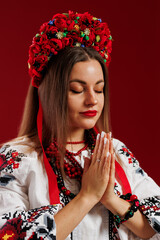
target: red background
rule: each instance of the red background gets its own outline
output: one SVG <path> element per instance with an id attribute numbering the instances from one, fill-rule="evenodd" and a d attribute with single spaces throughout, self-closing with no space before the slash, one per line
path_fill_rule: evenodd
<path id="1" fill-rule="evenodd" d="M 0 102 L 1 115 L 0 116 L 0 142 L 4 142 L 16 136 L 21 117 L 23 110 L 24 101 L 30 80 L 27 68 L 28 48 L 31 43 L 32 38 L 37 32 L 42 23 L 51 19 L 52 15 L 58 12 L 64 12 L 71 10 L 82 12 L 88 11 L 95 16 L 99 17 L 108 22 L 114 40 L 113 45 L 112 61 L 109 68 L 110 84 L 111 118 L 113 136 L 124 142 L 140 161 L 141 165 L 156 182 L 160 185 L 159 172 L 159 130 L 160 116 L 159 111 L 160 107 L 159 92 L 160 87 L 159 54 L 159 32 L 158 27 L 160 22 L 159 18 L 159 0 L 136 0 L 132 1 L 124 0 L 118 0 L 110 1 L 106 0 L 96 1 L 49 1 L 32 0 L 24 1 L 16 0 L 18 1 L 2 1 L 0 9 L 1 34 L 0 41 L 0 51 L 1 55 L 0 62 L 1 69 Z"/>

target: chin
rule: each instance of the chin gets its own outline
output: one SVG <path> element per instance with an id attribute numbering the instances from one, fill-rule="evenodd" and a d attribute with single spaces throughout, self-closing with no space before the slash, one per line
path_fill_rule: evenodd
<path id="1" fill-rule="evenodd" d="M 83 128 L 86 129 L 90 129 L 94 127 L 96 123 L 96 121 L 92 121 L 92 122 L 89 121 L 85 124 L 83 124 Z"/>

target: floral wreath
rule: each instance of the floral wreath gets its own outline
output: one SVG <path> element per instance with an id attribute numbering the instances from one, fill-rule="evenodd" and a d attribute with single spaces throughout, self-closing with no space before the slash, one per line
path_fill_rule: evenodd
<path id="1" fill-rule="evenodd" d="M 104 59 L 104 61 L 108 67 L 111 59 L 110 54 L 112 50 L 112 37 L 109 29 L 107 23 L 103 23 L 102 20 L 97 18 L 86 12 L 84 14 L 76 13 L 70 11 L 67 13 L 57 14 L 53 16 L 52 20 L 43 24 L 40 28 L 40 32 L 35 35 L 33 39 L 32 44 L 29 49 L 29 59 L 28 61 L 29 73 L 32 78 L 32 85 L 38 88 L 41 83 L 49 61 L 52 56 L 57 54 L 61 50 L 68 46 L 69 47 L 91 47 L 97 51 Z"/>

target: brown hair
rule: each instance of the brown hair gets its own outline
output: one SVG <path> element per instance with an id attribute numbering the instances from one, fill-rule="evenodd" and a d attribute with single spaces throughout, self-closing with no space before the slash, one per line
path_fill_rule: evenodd
<path id="1" fill-rule="evenodd" d="M 69 86 L 69 77 L 72 69 L 75 63 L 83 61 L 89 61 L 90 59 L 94 59 L 98 61 L 101 66 L 103 71 L 105 84 L 104 91 L 104 107 L 100 118 L 97 123 L 97 128 L 101 131 L 109 132 L 109 102 L 108 79 L 108 71 L 103 59 L 98 52 L 92 48 L 72 47 L 74 48 L 67 47 L 56 55 L 52 57 L 48 65 L 48 69 L 44 76 L 43 80 L 38 90 L 30 85 L 28 92 L 25 105 L 24 112 L 18 135 L 19 136 L 27 135 L 35 144 L 35 149 L 40 149 L 40 144 L 38 138 L 36 120 L 37 122 L 38 104 L 38 95 L 40 96 L 43 112 L 43 128 L 42 141 L 44 147 L 48 146 L 54 137 L 56 137 L 58 143 L 64 146 L 67 140 L 68 112 L 67 98 Z"/>

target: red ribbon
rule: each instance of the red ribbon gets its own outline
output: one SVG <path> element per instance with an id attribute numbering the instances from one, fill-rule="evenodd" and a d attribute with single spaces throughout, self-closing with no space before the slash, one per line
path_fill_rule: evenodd
<path id="1" fill-rule="evenodd" d="M 57 179 L 55 174 L 48 160 L 43 147 L 42 142 L 42 132 L 43 114 L 42 108 L 41 104 L 40 99 L 39 97 L 39 109 L 37 117 L 37 126 L 38 134 L 41 145 L 43 152 L 43 159 L 44 163 L 48 178 L 49 192 L 50 204 L 56 204 L 60 203 L 59 195 L 59 191 L 57 183 Z"/>
<path id="2" fill-rule="evenodd" d="M 115 160 L 115 165 L 116 173 L 118 176 L 118 177 L 120 180 L 122 186 L 123 194 L 132 193 L 130 185 L 126 175 L 123 169 L 120 164 L 116 161 Z"/>

